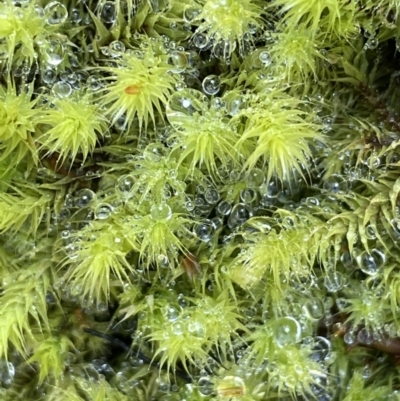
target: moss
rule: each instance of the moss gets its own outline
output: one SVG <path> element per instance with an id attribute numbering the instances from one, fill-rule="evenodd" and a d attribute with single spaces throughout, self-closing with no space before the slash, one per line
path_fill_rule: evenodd
<path id="1" fill-rule="evenodd" d="M 393 0 L 121 0 L 5 1 L 0 1 L 0 392 L 1 400 L 147 401 L 199 401 L 316 400 L 321 401 L 400 400 L 399 249 L 400 231 L 399 70 L 400 6 Z"/>

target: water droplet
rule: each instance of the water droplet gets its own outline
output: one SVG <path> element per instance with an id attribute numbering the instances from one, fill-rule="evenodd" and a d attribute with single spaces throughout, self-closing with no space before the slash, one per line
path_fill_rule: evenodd
<path id="1" fill-rule="evenodd" d="M 220 78 L 216 75 L 210 75 L 206 77 L 205 77 L 202 83 L 202 87 L 205 94 L 210 95 L 214 95 L 218 93 L 221 87 L 221 85 Z"/>
<path id="2" fill-rule="evenodd" d="M 52 90 L 53 95 L 60 98 L 65 98 L 71 95 L 72 91 L 71 85 L 67 83 L 62 81 L 59 81 L 53 85 Z"/>
<path id="3" fill-rule="evenodd" d="M 179 317 L 179 313 L 177 309 L 173 307 L 167 307 L 164 312 L 164 315 L 167 320 L 171 322 L 172 322 L 176 321 Z"/>
<path id="4" fill-rule="evenodd" d="M 239 96 L 236 96 L 232 98 L 227 102 L 227 111 L 230 116 L 234 116 L 238 114 L 245 106 L 245 102 L 243 98 Z"/>
<path id="5" fill-rule="evenodd" d="M 68 12 L 66 7 L 64 5 L 57 1 L 53 1 L 53 2 L 48 3 L 44 9 L 45 19 L 46 19 L 46 23 L 50 25 L 57 25 L 61 24 L 65 22 L 68 16 Z"/>
<path id="6" fill-rule="evenodd" d="M 212 237 L 214 230 L 214 226 L 211 220 L 203 220 L 201 223 L 196 225 L 194 229 L 195 234 L 201 241 L 206 242 L 210 241 Z"/>
<path id="7" fill-rule="evenodd" d="M 291 317 L 284 317 L 279 319 L 273 324 L 272 331 L 274 338 L 279 347 L 284 347 L 288 345 L 292 345 L 296 343 L 300 340 L 301 336 L 301 328 L 299 322 L 295 319 Z"/>
<path id="8" fill-rule="evenodd" d="M 207 203 L 211 204 L 215 204 L 219 201 L 220 197 L 219 193 L 216 189 L 212 188 L 209 189 L 205 191 L 204 197 Z"/>
<path id="9" fill-rule="evenodd" d="M 226 376 L 219 380 L 216 389 L 218 396 L 227 398 L 228 399 L 237 399 L 241 396 L 246 395 L 246 388 L 245 381 L 241 377 L 235 376 Z"/>
<path id="10" fill-rule="evenodd" d="M 81 22 L 82 20 L 82 16 L 79 10 L 74 8 L 74 9 L 71 10 L 70 19 L 72 23 L 77 24 Z"/>
<path id="11" fill-rule="evenodd" d="M 314 344 L 312 348 L 312 352 L 310 356 L 310 359 L 317 362 L 322 362 L 328 358 L 331 348 L 331 344 L 329 340 L 324 337 L 320 337 L 318 336 L 314 338 Z"/>
<path id="12" fill-rule="evenodd" d="M 69 238 L 71 233 L 70 232 L 69 230 L 65 230 L 61 232 L 61 238 L 66 239 L 68 239 Z"/>
<path id="13" fill-rule="evenodd" d="M 170 65 L 169 71 L 173 72 L 174 73 L 181 73 L 187 69 L 188 65 L 188 59 L 186 53 L 181 51 L 174 51 L 169 54 L 168 60 L 168 64 Z"/>
<path id="14" fill-rule="evenodd" d="M 323 317 L 324 313 L 324 307 L 323 303 L 320 299 L 314 298 L 312 298 L 307 301 L 303 307 L 304 312 L 305 312 L 309 319 L 314 320 L 318 320 Z"/>
<path id="15" fill-rule="evenodd" d="M 247 204 L 251 204 L 252 202 L 256 200 L 257 196 L 257 192 L 250 188 L 246 188 L 242 190 L 241 189 L 240 196 L 241 201 Z"/>
<path id="16" fill-rule="evenodd" d="M 80 190 L 76 198 L 75 203 L 77 207 L 82 208 L 83 208 L 89 205 L 95 198 L 95 193 L 89 189 L 83 189 L 81 190 Z"/>
<path id="17" fill-rule="evenodd" d="M 252 212 L 249 206 L 243 203 L 240 203 L 235 205 L 232 209 L 228 219 L 228 225 L 231 230 L 241 225 L 245 222 L 252 216 Z"/>
<path id="18" fill-rule="evenodd" d="M 324 283 L 325 286 L 329 292 L 336 292 L 340 290 L 343 286 L 345 284 L 345 280 L 343 276 L 340 272 L 330 271 L 331 272 L 327 272 L 325 276 Z"/>
<path id="19" fill-rule="evenodd" d="M 352 331 L 350 331 L 346 333 L 343 338 L 344 342 L 348 345 L 352 345 L 355 344 L 356 340 L 356 336 L 354 332 Z"/>
<path id="20" fill-rule="evenodd" d="M 172 211 L 170 207 L 166 204 L 164 203 L 165 204 L 154 205 L 151 207 L 150 214 L 151 218 L 155 220 L 166 220 L 170 219 L 172 215 Z"/>
<path id="21" fill-rule="evenodd" d="M 271 60 L 271 55 L 266 51 L 262 51 L 259 56 L 259 59 L 264 66 L 264 67 L 268 67 L 271 63 L 272 59 Z"/>
<path id="22" fill-rule="evenodd" d="M 101 17 L 102 21 L 108 24 L 111 24 L 115 22 L 116 18 L 116 8 L 114 2 L 108 1 L 104 3 L 101 13 Z"/>
<path id="23" fill-rule="evenodd" d="M 63 61 L 65 52 L 64 50 L 64 46 L 58 41 L 51 41 L 49 45 L 45 48 L 45 56 L 46 62 L 52 66 L 58 66 Z"/>
<path id="24" fill-rule="evenodd" d="M 377 249 L 373 249 L 370 254 L 366 251 L 364 251 L 356 258 L 358 266 L 364 273 L 373 276 L 378 274 L 381 268 L 384 264 L 386 260 L 384 253 Z"/>
<path id="25" fill-rule="evenodd" d="M 180 336 L 182 335 L 184 331 L 184 327 L 182 323 L 178 322 L 174 322 L 171 327 L 171 329 L 172 333 L 178 336 Z"/>
<path id="26" fill-rule="evenodd" d="M 108 218 L 111 214 L 113 210 L 113 207 L 109 204 L 105 203 L 101 203 L 97 205 L 95 211 L 95 218 L 99 220 L 104 220 Z"/>
<path id="27" fill-rule="evenodd" d="M 191 335 L 196 337 L 203 338 L 205 333 L 205 329 L 204 325 L 197 321 L 190 321 L 188 325 L 188 330 Z"/>
<path id="28" fill-rule="evenodd" d="M 102 82 L 100 77 L 98 76 L 93 75 L 87 78 L 86 84 L 88 85 L 88 88 L 94 91 L 95 91 L 99 90 L 102 86 Z"/>
<path id="29" fill-rule="evenodd" d="M 15 368 L 13 364 L 4 360 L 0 360 L 0 383 L 7 387 L 13 382 L 15 374 Z"/>
<path id="30" fill-rule="evenodd" d="M 112 42 L 111 42 L 109 46 L 109 52 L 111 56 L 115 58 L 120 57 L 124 54 L 125 50 L 125 46 L 123 42 L 116 40 Z"/>
<path id="31" fill-rule="evenodd" d="M 117 188 L 120 193 L 126 198 L 132 197 L 134 195 L 132 191 L 134 184 L 135 181 L 133 176 L 129 175 L 123 175 L 118 179 L 117 184 Z"/>
<path id="32" fill-rule="evenodd" d="M 376 232 L 374 226 L 370 225 L 367 225 L 365 229 L 365 235 L 367 239 L 371 240 L 375 240 L 377 237 Z"/>
<path id="33" fill-rule="evenodd" d="M 257 168 L 253 168 L 249 173 L 247 177 L 246 176 L 246 181 L 249 187 L 252 188 L 258 188 L 263 183 L 264 179 L 264 175 L 263 171 Z"/>
<path id="34" fill-rule="evenodd" d="M 56 81 L 57 75 L 56 71 L 55 71 L 52 69 L 47 69 L 43 71 L 42 75 L 42 79 L 44 83 L 48 84 L 52 84 Z"/>
<path id="35" fill-rule="evenodd" d="M 202 33 L 199 33 L 195 34 L 192 40 L 193 40 L 193 44 L 198 48 L 200 49 L 204 49 L 208 44 L 208 38 L 206 34 Z"/>
<path id="36" fill-rule="evenodd" d="M 188 7 L 184 10 L 183 16 L 186 23 L 190 23 L 194 20 L 200 15 L 202 10 L 200 8 Z"/>
<path id="37" fill-rule="evenodd" d="M 216 209 L 217 213 L 222 216 L 227 216 L 231 212 L 232 208 L 231 202 L 230 204 L 229 202 L 222 200 L 218 205 Z"/>
<path id="38" fill-rule="evenodd" d="M 374 337 L 372 332 L 369 332 L 366 328 L 363 328 L 358 332 L 357 337 L 358 341 L 363 344 L 368 345 L 372 344 L 373 340 L 374 342 Z"/>

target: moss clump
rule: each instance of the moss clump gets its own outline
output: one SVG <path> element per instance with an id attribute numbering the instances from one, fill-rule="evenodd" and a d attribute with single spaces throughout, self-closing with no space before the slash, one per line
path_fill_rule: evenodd
<path id="1" fill-rule="evenodd" d="M 384 0 L 64 0 L 0 0 L 0 396 L 4 401 L 125 401 L 129 400 L 196 401 L 316 400 L 321 401 L 400 400 L 399 354 L 400 257 L 400 121 L 399 62 L 400 26 L 398 1 Z"/>

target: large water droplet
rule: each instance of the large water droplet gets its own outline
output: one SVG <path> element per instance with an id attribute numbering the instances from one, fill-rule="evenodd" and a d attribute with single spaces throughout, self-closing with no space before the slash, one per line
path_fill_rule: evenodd
<path id="1" fill-rule="evenodd" d="M 63 61 L 64 55 L 64 48 L 63 44 L 58 41 L 53 40 L 50 43 L 45 49 L 45 58 L 47 63 L 52 66 L 58 66 Z"/>
<path id="2" fill-rule="evenodd" d="M 187 7 L 184 11 L 183 15 L 185 22 L 189 23 L 193 21 L 197 16 L 199 16 L 202 10 L 199 8 L 191 7 Z"/>
<path id="3" fill-rule="evenodd" d="M 307 316 L 312 320 L 318 320 L 323 317 L 324 313 L 324 307 L 323 303 L 320 299 L 316 298 L 311 298 L 304 304 L 303 309 Z"/>
<path id="4" fill-rule="evenodd" d="M 196 225 L 194 229 L 195 234 L 200 240 L 204 242 L 208 242 L 212 237 L 214 230 L 214 226 L 211 220 L 203 220 L 201 223 Z"/>
<path id="5" fill-rule="evenodd" d="M 67 83 L 62 81 L 59 81 L 53 85 L 52 90 L 53 95 L 60 98 L 65 98 L 71 95 L 72 91 L 71 85 Z"/>
<path id="6" fill-rule="evenodd" d="M 155 220 L 165 220 L 170 219 L 172 215 L 172 211 L 170 207 L 165 203 L 161 204 L 152 206 L 150 212 L 151 218 Z"/>
<path id="7" fill-rule="evenodd" d="M 271 55 L 266 51 L 264 51 L 259 54 L 259 59 L 265 68 L 271 64 Z"/>
<path id="8" fill-rule="evenodd" d="M 272 330 L 273 335 L 276 342 L 278 346 L 282 347 L 296 343 L 300 340 L 301 336 L 301 328 L 299 322 L 295 319 L 291 317 L 284 317 L 277 320 L 274 324 Z"/>
<path id="9" fill-rule="evenodd" d="M 188 325 L 188 330 L 191 335 L 196 337 L 203 338 L 203 337 L 205 333 L 205 329 L 204 325 L 197 321 L 190 321 Z"/>
<path id="10" fill-rule="evenodd" d="M 172 51 L 169 55 L 168 59 L 168 63 L 170 66 L 169 71 L 173 72 L 174 73 L 182 73 L 188 66 L 188 59 L 186 53 L 181 51 Z"/>
<path id="11" fill-rule="evenodd" d="M 218 396 L 222 397 L 226 397 L 228 399 L 236 399 L 241 396 L 243 396 L 246 392 L 246 388 L 245 381 L 241 377 L 235 376 L 226 376 L 221 380 L 219 380 L 216 389 Z"/>
<path id="12" fill-rule="evenodd" d="M 325 286 L 329 292 L 336 292 L 340 290 L 343 286 L 345 284 L 345 280 L 343 276 L 340 272 L 330 271 L 331 272 L 327 272 L 325 276 L 324 283 Z"/>
<path id="13" fill-rule="evenodd" d="M 12 381 L 14 380 L 15 372 L 15 368 L 13 364 L 4 360 L 0 360 L 0 382 L 3 386 L 7 387 L 11 385 Z"/>
<path id="14" fill-rule="evenodd" d="M 330 352 L 331 346 L 331 344 L 329 340 L 324 337 L 320 337 L 318 336 L 314 338 L 314 343 L 310 357 L 313 361 L 320 362 L 322 362 L 328 358 Z"/>
<path id="15" fill-rule="evenodd" d="M 249 206 L 243 203 L 238 203 L 240 204 L 237 204 L 233 207 L 228 219 L 228 225 L 231 230 L 241 225 L 245 222 L 252 216 L 252 212 Z"/>
<path id="16" fill-rule="evenodd" d="M 217 213 L 221 216 L 228 216 L 232 209 L 232 207 L 231 203 L 227 202 L 228 201 L 222 200 L 218 205 L 216 209 Z"/>
<path id="17" fill-rule="evenodd" d="M 216 189 L 212 188 L 209 189 L 205 191 L 204 197 L 207 203 L 211 204 L 215 204 L 219 201 L 220 197 L 219 193 Z"/>
<path id="18" fill-rule="evenodd" d="M 80 190 L 75 201 L 76 206 L 80 208 L 82 208 L 88 206 L 95 198 L 95 193 L 89 189 L 84 189 Z"/>
<path id="19" fill-rule="evenodd" d="M 101 18 L 103 22 L 110 24 L 114 23 L 116 19 L 116 8 L 114 2 L 108 1 L 104 3 L 101 13 Z"/>
<path id="20" fill-rule="evenodd" d="M 102 203 L 98 204 L 95 210 L 95 218 L 99 220 L 104 220 L 108 218 L 111 214 L 113 210 L 113 207 L 109 204 L 105 203 Z"/>
<path id="21" fill-rule="evenodd" d="M 202 87 L 205 94 L 210 95 L 214 95 L 218 93 L 221 87 L 221 85 L 220 78 L 216 75 L 210 75 L 206 77 L 205 77 L 202 83 Z"/>
<path id="22" fill-rule="evenodd" d="M 125 46 L 123 42 L 116 40 L 112 42 L 111 42 L 109 46 L 109 52 L 111 56 L 115 58 L 120 57 L 124 54 L 125 50 Z"/>
<path id="23" fill-rule="evenodd" d="M 366 274 L 373 276 L 377 275 L 384 264 L 386 260 L 385 256 L 379 249 L 373 249 L 370 254 L 368 252 L 364 251 L 356 258 L 359 268 Z"/>
<path id="24" fill-rule="evenodd" d="M 65 22 L 68 16 L 68 12 L 66 7 L 61 3 L 57 1 L 53 1 L 53 2 L 48 3 L 44 9 L 45 19 L 46 19 L 46 23 L 50 25 L 57 25 L 61 24 Z"/>

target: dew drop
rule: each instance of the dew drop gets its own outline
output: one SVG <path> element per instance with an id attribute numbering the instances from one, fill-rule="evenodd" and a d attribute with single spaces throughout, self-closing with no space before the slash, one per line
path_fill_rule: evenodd
<path id="1" fill-rule="evenodd" d="M 179 317 L 179 313 L 177 309 L 173 307 L 167 307 L 165 310 L 164 315 L 167 320 L 171 322 L 175 322 Z"/>
<path id="2" fill-rule="evenodd" d="M 6 387 L 10 386 L 14 379 L 15 373 L 15 368 L 13 364 L 4 360 L 0 360 L 0 381 L 2 385 Z"/>
<path id="3" fill-rule="evenodd" d="M 197 18 L 200 14 L 202 10 L 198 8 L 190 7 L 189 7 L 184 10 L 183 17 L 186 23 L 190 23 Z"/>
<path id="4" fill-rule="evenodd" d="M 373 249 L 370 254 L 366 251 L 364 251 L 356 258 L 358 266 L 364 273 L 368 275 L 373 276 L 377 275 L 384 264 L 386 260 L 384 253 L 377 249 Z"/>
<path id="5" fill-rule="evenodd" d="M 240 203 L 235 205 L 232 209 L 228 219 L 228 225 L 231 230 L 241 225 L 245 222 L 252 216 L 252 212 L 249 206 L 243 203 Z"/>
<path id="6" fill-rule="evenodd" d="M 184 327 L 182 323 L 178 322 L 174 322 L 171 327 L 171 332 L 177 336 L 181 336 L 182 335 L 184 331 Z"/>
<path id="7" fill-rule="evenodd" d="M 354 332 L 352 331 L 350 331 L 346 333 L 343 338 L 344 342 L 348 345 L 352 345 L 356 343 L 356 336 Z"/>
<path id="8" fill-rule="evenodd" d="M 272 330 L 273 335 L 275 340 L 279 347 L 284 347 L 288 345 L 292 345 L 296 343 L 300 340 L 301 336 L 301 328 L 299 322 L 295 319 L 291 317 L 284 317 L 277 320 L 274 324 Z"/>
<path id="9" fill-rule="evenodd" d="M 80 190 L 75 201 L 76 206 L 80 208 L 83 208 L 87 206 L 94 200 L 96 196 L 94 192 L 88 189 L 83 189 L 81 190 Z"/>
<path id="10" fill-rule="evenodd" d="M 51 41 L 49 45 L 45 49 L 45 58 L 47 63 L 51 66 L 57 66 L 62 63 L 62 62 L 64 58 L 64 47 L 60 42 L 56 41 Z"/>
<path id="11" fill-rule="evenodd" d="M 53 85 L 52 90 L 53 95 L 60 98 L 65 98 L 71 95 L 72 91 L 70 84 L 62 81 L 59 81 Z"/>
<path id="12" fill-rule="evenodd" d="M 170 53 L 168 58 L 169 70 L 170 71 L 174 73 L 181 73 L 185 71 L 188 66 L 188 59 L 186 53 L 181 51 L 174 51 Z"/>
<path id="13" fill-rule="evenodd" d="M 114 2 L 108 1 L 104 3 L 101 13 L 101 17 L 102 21 L 108 24 L 111 24 L 115 22 L 116 18 L 116 10 Z"/>
<path id="14" fill-rule="evenodd" d="M 198 33 L 194 35 L 193 39 L 193 43 L 196 47 L 200 49 L 204 49 L 208 44 L 208 38 L 206 34 L 202 33 Z"/>
<path id="15" fill-rule="evenodd" d="M 216 209 L 217 213 L 221 216 L 225 216 L 229 215 L 232 209 L 232 205 L 228 201 L 222 200 L 218 205 Z"/>
<path id="16" fill-rule="evenodd" d="M 133 188 L 134 184 L 134 177 L 130 175 L 123 175 L 118 179 L 117 184 L 117 188 L 120 193 L 126 198 L 133 196 L 133 192 L 131 192 Z"/>
<path id="17" fill-rule="evenodd" d="M 240 197 L 241 201 L 247 204 L 250 204 L 256 200 L 257 196 L 257 195 L 256 191 L 250 188 L 244 188 L 240 193 Z"/>
<path id="18" fill-rule="evenodd" d="M 109 46 L 109 50 L 110 56 L 116 58 L 120 57 L 124 54 L 125 50 L 125 46 L 123 42 L 116 40 L 112 42 L 111 42 Z"/>
<path id="19" fill-rule="evenodd" d="M 200 322 L 196 321 L 190 321 L 188 325 L 188 330 L 191 335 L 195 337 L 203 338 L 205 333 L 205 327 Z"/>
<path id="20" fill-rule="evenodd" d="M 221 87 L 221 85 L 220 78 L 216 75 L 210 75 L 206 77 L 205 77 L 202 83 L 202 87 L 205 94 L 210 95 L 214 95 L 218 93 Z"/>
<path id="21" fill-rule="evenodd" d="M 157 220 L 166 220 L 170 219 L 172 215 L 172 211 L 170 207 L 165 203 L 151 206 L 150 215 L 152 219 Z"/>
<path id="22" fill-rule="evenodd" d="M 225 397 L 229 399 L 235 399 L 246 394 L 246 388 L 245 381 L 241 377 L 235 376 L 224 376 L 218 383 L 216 387 L 217 394 L 221 397 Z"/>
<path id="23" fill-rule="evenodd" d="M 314 338 L 314 344 L 312 348 L 312 352 L 310 356 L 310 359 L 317 362 L 322 362 L 328 358 L 331 348 L 331 344 L 329 340 L 324 337 L 320 337 L 318 336 Z"/>
<path id="24" fill-rule="evenodd" d="M 42 74 L 42 79 L 44 83 L 49 84 L 53 84 L 56 80 L 57 78 L 57 74 L 55 70 L 47 68 L 49 69 L 44 70 Z"/>
<path id="25" fill-rule="evenodd" d="M 324 307 L 323 302 L 319 299 L 315 298 L 311 298 L 304 304 L 303 309 L 309 319 L 314 320 L 318 320 L 323 317 L 324 313 Z"/>
<path id="26" fill-rule="evenodd" d="M 329 292 L 334 292 L 332 293 L 339 291 L 343 286 L 345 282 L 345 280 L 343 276 L 340 272 L 331 271 L 326 273 L 324 281 L 324 284 L 326 288 Z"/>
<path id="27" fill-rule="evenodd" d="M 357 340 L 361 343 L 366 345 L 370 345 L 374 341 L 374 337 L 372 332 L 370 332 L 365 328 L 363 328 L 358 332 L 357 336 Z"/>
<path id="28" fill-rule="evenodd" d="M 209 189 L 205 191 L 204 197 L 207 203 L 211 204 L 215 204 L 219 201 L 220 197 L 219 193 L 216 189 L 212 188 Z"/>
<path id="29" fill-rule="evenodd" d="M 46 21 L 47 24 L 52 25 L 57 25 L 61 24 L 65 22 L 68 16 L 68 12 L 66 7 L 64 5 L 57 1 L 53 1 L 53 2 L 48 3 L 44 9 L 44 13 Z"/>
<path id="30" fill-rule="evenodd" d="M 206 242 L 210 241 L 212 237 L 214 230 L 214 226 L 211 220 L 203 220 L 201 223 L 196 225 L 194 229 L 195 234 L 201 241 Z"/>
<path id="31" fill-rule="evenodd" d="M 111 214 L 113 210 L 113 208 L 110 204 L 106 203 L 101 203 L 97 205 L 97 206 L 94 213 L 95 213 L 95 218 L 99 220 L 104 220 L 108 218 Z"/>
<path id="32" fill-rule="evenodd" d="M 265 67 L 269 66 L 270 65 L 272 60 L 271 59 L 271 55 L 266 51 L 260 52 L 259 59 L 264 66 Z"/>
<path id="33" fill-rule="evenodd" d="M 75 8 L 71 10 L 70 19 L 72 23 L 77 24 L 81 22 L 82 21 L 82 17 L 80 11 L 77 9 Z"/>
<path id="34" fill-rule="evenodd" d="M 96 91 L 98 90 L 102 87 L 102 83 L 100 77 L 93 75 L 89 77 L 88 78 L 86 82 L 86 83 L 89 89 Z"/>

